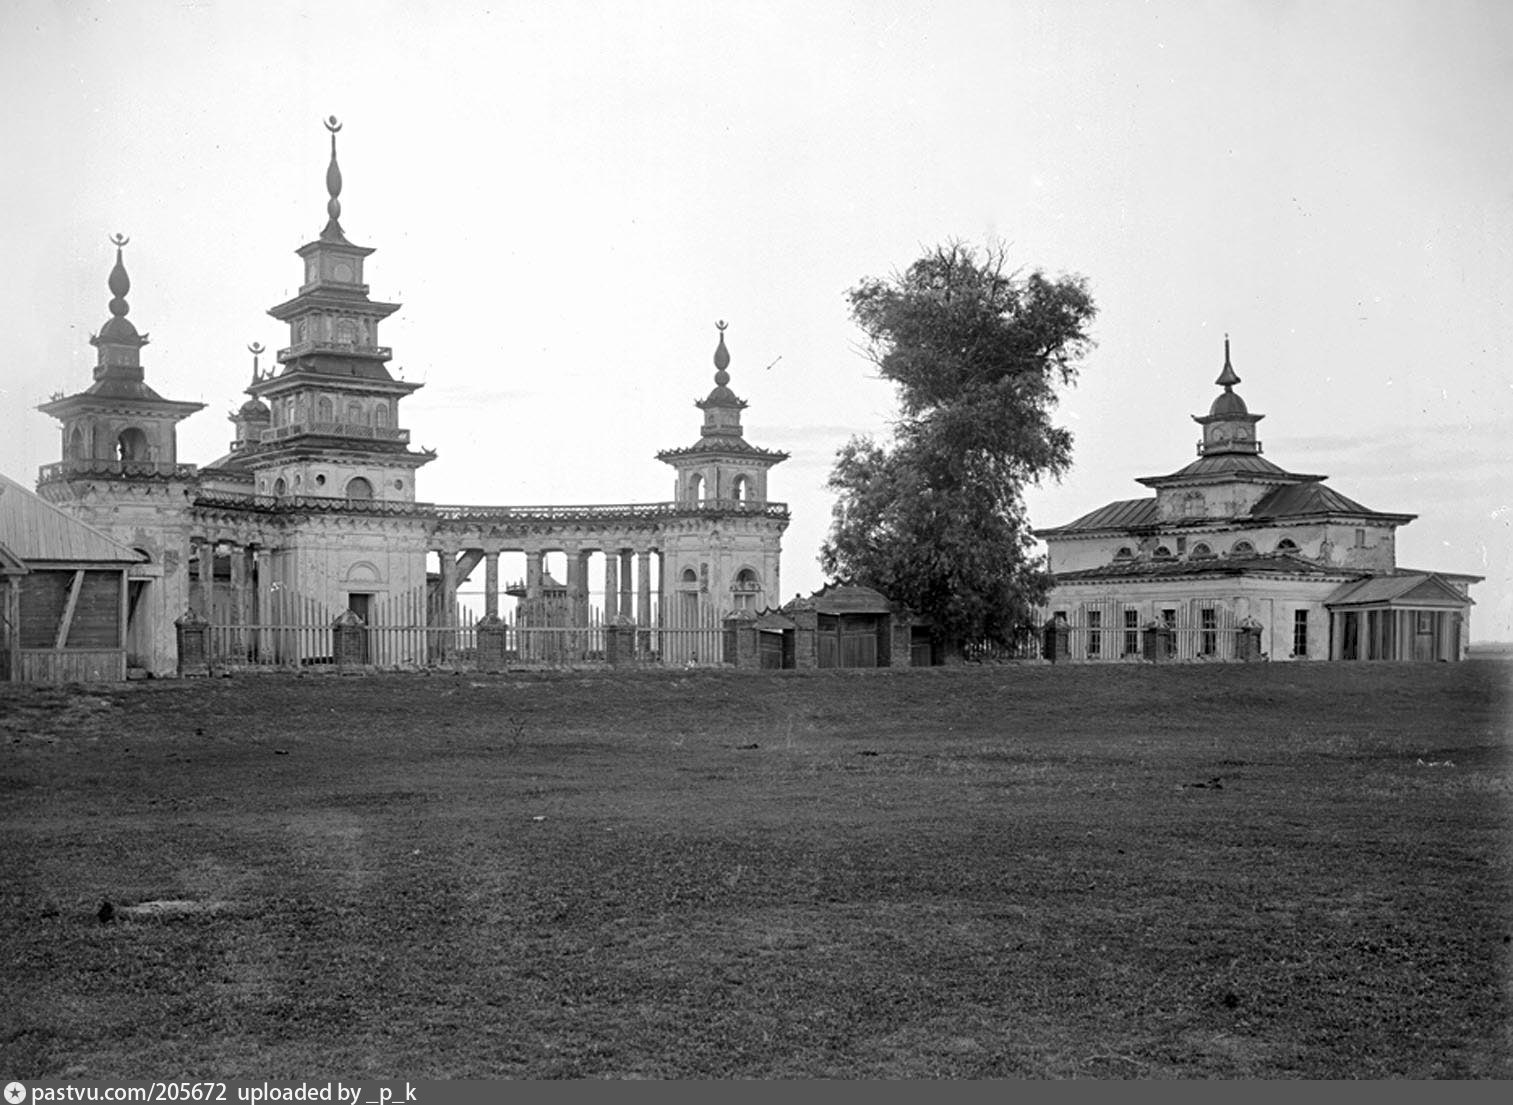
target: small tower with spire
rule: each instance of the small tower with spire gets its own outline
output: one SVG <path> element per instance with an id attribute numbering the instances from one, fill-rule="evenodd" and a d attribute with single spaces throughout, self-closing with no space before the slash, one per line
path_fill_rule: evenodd
<path id="1" fill-rule="evenodd" d="M 268 314 L 289 326 L 289 344 L 275 355 L 282 369 L 261 376 L 246 390 L 269 405 L 271 423 L 259 433 L 255 470 L 258 492 L 274 495 L 296 494 L 354 500 L 415 501 L 414 472 L 436 454 L 409 450 L 409 432 L 398 425 L 398 402 L 422 385 L 396 380 L 386 367 L 393 351 L 378 343 L 378 324 L 399 309 L 399 304 L 370 301 L 362 267 L 373 249 L 350 243 L 340 223 L 342 180 L 335 144 L 342 124 L 333 115 L 323 122 L 331 137 L 331 155 L 326 174 L 328 218 L 318 237 L 295 251 L 304 263 L 304 281 L 295 297 L 270 309 Z"/>
<path id="2" fill-rule="evenodd" d="M 1223 368 L 1215 383 L 1225 389 L 1215 399 L 1207 416 L 1192 416 L 1203 428 L 1203 439 L 1198 448 L 1199 455 L 1241 454 L 1258 455 L 1262 451 L 1255 434 L 1255 424 L 1265 416 L 1250 414 L 1244 401 L 1233 389 L 1241 380 L 1231 364 L 1230 339 L 1226 333 L 1224 346 L 1225 354 Z"/>
<path id="3" fill-rule="evenodd" d="M 730 389 L 730 354 L 725 342 L 726 322 L 719 321 L 713 391 L 694 404 L 704 413 L 701 435 L 695 445 L 659 452 L 656 458 L 675 468 L 674 518 L 665 526 L 662 607 L 668 625 L 701 625 L 737 609 L 776 605 L 781 593 L 779 577 L 780 540 L 789 520 L 786 505 L 768 500 L 767 472 L 789 454 L 751 445 L 744 438 L 740 414 L 748 405 Z"/>
<path id="4" fill-rule="evenodd" d="M 270 427 L 272 415 L 268 406 L 254 394 L 252 389 L 263 379 L 259 359 L 265 348 L 260 342 L 253 342 L 246 347 L 253 357 L 251 383 L 246 391 L 250 397 L 236 412 L 228 416 L 235 429 L 235 435 L 231 448 L 234 453 L 246 453 L 260 446 L 262 433 Z"/>
<path id="5" fill-rule="evenodd" d="M 92 385 L 81 392 L 39 405 L 38 409 L 62 423 L 62 462 L 44 467 L 39 481 L 46 496 L 48 486 L 79 476 L 119 479 L 163 479 L 186 474 L 177 463 L 176 424 L 205 405 L 164 399 L 145 382 L 140 353 L 149 339 L 130 322 L 127 296 L 131 287 L 122 252 L 130 239 L 117 233 L 109 239 L 116 248 L 115 263 L 108 276 L 110 318 L 89 342 L 98 350 Z"/>
<path id="6" fill-rule="evenodd" d="M 700 440 L 692 446 L 662 451 L 656 457 L 676 469 L 675 501 L 682 505 L 717 504 L 760 504 L 767 501 L 767 470 L 788 458 L 788 454 L 755 447 L 745 441 L 740 416 L 747 404 L 730 389 L 730 355 L 725 343 L 726 321 L 717 321 L 718 343 L 713 357 L 715 386 L 705 399 L 694 402 L 704 415 Z"/>

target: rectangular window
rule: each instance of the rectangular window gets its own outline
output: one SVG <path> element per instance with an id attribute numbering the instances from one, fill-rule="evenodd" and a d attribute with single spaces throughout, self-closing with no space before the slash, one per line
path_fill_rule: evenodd
<path id="1" fill-rule="evenodd" d="M 1124 653 L 1127 656 L 1140 654 L 1139 617 L 1138 611 L 1134 609 L 1125 609 L 1124 614 Z"/>
<path id="2" fill-rule="evenodd" d="M 1206 656 L 1216 655 L 1217 649 L 1217 612 L 1215 608 L 1201 608 L 1200 613 L 1201 639 L 1201 653 Z"/>
<path id="3" fill-rule="evenodd" d="M 1366 544 L 1366 530 L 1363 528 L 1358 528 L 1354 531 L 1355 543 L 1356 548 L 1364 548 Z"/>
<path id="4" fill-rule="evenodd" d="M 1177 619 L 1177 613 L 1175 608 L 1166 608 L 1161 611 L 1163 625 L 1167 628 L 1172 629 L 1176 629 Z"/>
<path id="5" fill-rule="evenodd" d="M 1308 656 L 1308 610 L 1300 609 L 1294 612 L 1293 645 L 1292 652 L 1294 657 L 1302 658 Z"/>
<path id="6" fill-rule="evenodd" d="M 1430 611 L 1417 611 L 1416 616 L 1416 623 L 1415 630 L 1417 635 L 1432 635 L 1434 631 L 1434 613 Z"/>
<path id="7" fill-rule="evenodd" d="M 1101 611 L 1095 610 L 1087 611 L 1089 633 L 1086 654 L 1088 659 L 1097 659 L 1101 652 L 1102 632 Z"/>

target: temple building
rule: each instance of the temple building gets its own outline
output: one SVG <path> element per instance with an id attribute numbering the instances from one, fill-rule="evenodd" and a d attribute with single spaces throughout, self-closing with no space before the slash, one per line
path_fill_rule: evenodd
<path id="1" fill-rule="evenodd" d="M 288 328 L 288 343 L 265 369 L 256 344 L 247 400 L 230 416 L 234 435 L 227 454 L 203 466 L 183 462 L 177 453 L 176 425 L 203 405 L 166 400 L 146 384 L 140 352 L 149 340 L 128 320 L 130 287 L 120 235 L 108 281 L 110 318 L 92 341 L 99 353 L 91 387 L 40 405 L 61 423 L 61 459 L 40 471 L 38 494 L 118 549 L 124 560 L 119 643 L 127 672 L 167 676 L 178 671 L 183 623 L 200 626 L 213 657 L 227 663 L 311 663 L 330 658 L 329 627 L 339 619 L 366 632 L 361 655 L 376 665 L 423 664 L 460 647 L 458 588 L 482 566 L 483 622 L 500 623 L 500 555 L 522 555 L 525 569 L 518 595 L 526 623 L 626 627 L 631 641 L 668 662 L 715 654 L 697 638 L 649 632 L 678 627 L 714 630 L 731 611 L 763 606 L 780 592 L 780 542 L 789 520 L 786 504 L 768 500 L 767 472 L 787 455 L 748 444 L 739 417 L 746 404 L 731 391 L 725 323 L 719 324 L 714 391 L 697 403 L 704 423 L 696 444 L 656 454 L 678 473 L 673 501 L 587 506 L 440 506 L 420 499 L 416 479 L 437 454 L 411 448 L 400 405 L 421 385 L 396 379 L 387 368 L 393 351 L 379 342 L 379 327 L 400 305 L 370 299 L 365 265 L 375 250 L 350 242 L 340 220 L 342 184 L 333 116 L 324 228 L 298 251 L 304 276 L 296 295 L 268 311 Z M 560 585 L 544 570 L 548 553 L 566 559 L 566 581 Z M 601 607 L 591 610 L 590 565 L 602 569 Z"/>
<path id="2" fill-rule="evenodd" d="M 1235 388 L 1241 381 L 1233 366 L 1226 336 L 1224 365 L 1216 383 L 1222 389 L 1206 415 L 1192 416 L 1203 429 L 1197 459 L 1173 473 L 1138 479 L 1155 495 L 1113 502 L 1064 525 L 1034 531 L 1045 543 L 1054 585 L 1042 613 L 1060 629 L 1061 646 L 1067 659 L 1112 661 L 1133 659 L 1452 660 L 1463 659 L 1469 642 L 1470 586 L 1482 576 L 1397 566 L 1394 532 L 1416 516 L 1372 510 L 1327 486 L 1325 476 L 1290 472 L 1264 458 L 1255 425 L 1265 416 L 1251 413 Z"/>

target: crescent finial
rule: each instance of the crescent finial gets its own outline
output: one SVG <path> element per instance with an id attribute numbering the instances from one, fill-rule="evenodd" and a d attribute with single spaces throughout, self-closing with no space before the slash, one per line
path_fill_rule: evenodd
<path id="1" fill-rule="evenodd" d="M 332 115 L 323 120 L 326 129 L 333 134 L 337 133 L 342 129 L 342 125 L 339 121 L 336 116 Z"/>
<path id="2" fill-rule="evenodd" d="M 727 328 L 727 323 L 723 320 L 719 320 L 716 324 L 718 330 L 724 332 Z"/>
<path id="3" fill-rule="evenodd" d="M 260 342 L 254 342 L 248 345 L 248 350 L 256 356 L 265 351 L 265 347 Z"/>
<path id="4" fill-rule="evenodd" d="M 130 238 L 118 232 L 110 236 L 109 240 L 119 248 L 123 247 L 129 243 Z"/>

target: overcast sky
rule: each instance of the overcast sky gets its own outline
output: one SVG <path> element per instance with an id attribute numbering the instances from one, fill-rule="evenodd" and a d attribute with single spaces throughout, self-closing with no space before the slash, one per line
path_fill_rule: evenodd
<path id="1" fill-rule="evenodd" d="M 671 498 L 672 474 L 653 454 L 696 441 L 718 319 L 728 319 L 733 390 L 748 400 L 747 440 L 794 454 L 771 474 L 770 497 L 790 503 L 782 598 L 814 589 L 832 499 L 823 486 L 836 450 L 854 432 L 886 432 L 894 397 L 859 353 L 844 294 L 863 277 L 890 274 L 941 240 L 1004 241 L 1018 266 L 1085 275 L 1099 306 L 1095 349 L 1059 411 L 1077 438 L 1071 475 L 1028 496 L 1035 525 L 1060 525 L 1108 501 L 1146 494 L 1134 477 L 1172 472 L 1192 458 L 1227 333 L 1267 457 L 1290 470 L 1329 473 L 1331 486 L 1374 509 L 1419 514 L 1399 535 L 1399 564 L 1481 574 L 1472 637 L 1513 641 L 1510 480 L 1513 433 L 1513 5 L 1505 2 L 897 2 L 420 3 L 7 0 L 0 6 L 0 252 L 7 352 L 0 383 L 0 470 L 27 483 L 60 452 L 56 423 L 33 409 L 51 393 L 87 387 L 94 354 L 86 339 L 108 319 L 109 233 L 130 235 L 131 320 L 153 340 L 143 353 L 148 382 L 166 397 L 209 404 L 180 427 L 180 459 L 202 464 L 224 453 L 251 369 L 246 344 L 287 345 L 287 330 L 264 312 L 296 291 L 302 271 L 293 251 L 324 225 L 325 114 L 342 118 L 343 225 L 352 241 L 378 249 L 366 268 L 373 298 L 404 304 L 380 331 L 406 378 L 426 386 L 401 405 L 401 424 L 441 456 L 419 474 L 419 497 L 439 503 L 514 504 L 656 501 Z"/>

